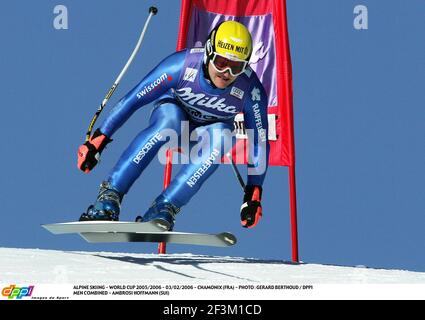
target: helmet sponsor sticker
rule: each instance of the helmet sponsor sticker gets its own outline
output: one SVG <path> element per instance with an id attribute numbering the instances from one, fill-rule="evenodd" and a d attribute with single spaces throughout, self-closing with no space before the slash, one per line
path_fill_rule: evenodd
<path id="1" fill-rule="evenodd" d="M 219 40 L 217 44 L 218 47 L 222 49 L 236 52 L 242 54 L 246 55 L 250 52 L 249 51 L 248 47 L 244 46 L 240 46 L 234 45 L 230 43 L 224 42 L 220 40 Z"/>
<path id="2" fill-rule="evenodd" d="M 238 43 L 242 43 L 244 41 L 242 39 L 231 36 L 229 38 L 233 41 Z"/>

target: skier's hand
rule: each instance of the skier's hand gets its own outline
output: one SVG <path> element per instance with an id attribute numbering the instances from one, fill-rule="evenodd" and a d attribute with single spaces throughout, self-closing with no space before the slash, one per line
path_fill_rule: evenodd
<path id="1" fill-rule="evenodd" d="M 243 227 L 247 228 L 251 228 L 255 227 L 258 223 L 262 216 L 261 198 L 262 194 L 262 187 L 254 185 L 247 185 L 245 188 L 244 202 L 242 206 L 240 211 L 241 215 L 241 223 Z"/>
<path id="2" fill-rule="evenodd" d="M 96 165 L 100 159 L 100 155 L 103 150 L 107 144 L 113 141 L 105 135 L 98 129 L 94 133 L 92 137 L 82 145 L 78 148 L 78 168 L 84 172 L 89 173 Z"/>

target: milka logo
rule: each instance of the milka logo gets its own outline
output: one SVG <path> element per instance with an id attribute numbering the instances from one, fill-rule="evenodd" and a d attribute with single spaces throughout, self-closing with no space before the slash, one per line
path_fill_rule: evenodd
<path id="1" fill-rule="evenodd" d="M 236 114 L 238 113 L 236 107 L 232 106 L 228 106 L 224 103 L 226 99 L 223 98 L 218 100 L 218 97 L 206 97 L 206 95 L 201 93 L 197 94 L 198 93 L 193 93 L 191 88 L 183 88 L 176 91 L 179 98 L 192 106 L 201 106 L 207 108 L 213 109 L 218 111 L 227 113 Z"/>
<path id="2" fill-rule="evenodd" d="M 17 299 L 21 299 L 24 297 L 30 297 L 32 294 L 34 287 L 35 286 L 22 287 L 18 287 L 15 285 L 11 285 L 8 287 L 6 287 L 2 289 L 2 296 L 7 297 L 9 298 L 7 299 L 12 299 L 16 298 Z"/>
<path id="3" fill-rule="evenodd" d="M 172 77 L 166 75 L 168 74 L 164 73 L 152 83 L 146 86 L 144 86 L 144 88 L 137 93 L 137 98 L 139 99 L 148 94 L 152 91 L 154 90 L 164 82 L 168 80 L 169 81 L 173 80 L 172 79 Z"/>

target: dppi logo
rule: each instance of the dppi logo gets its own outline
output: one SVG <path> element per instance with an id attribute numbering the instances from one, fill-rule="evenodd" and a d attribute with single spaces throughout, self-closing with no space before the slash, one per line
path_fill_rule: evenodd
<path id="1" fill-rule="evenodd" d="M 7 299 L 12 299 L 16 298 L 17 299 L 21 299 L 24 297 L 30 297 L 32 294 L 34 287 L 35 286 L 22 287 L 18 287 L 15 285 L 11 285 L 8 287 L 6 287 L 2 289 L 2 296 L 7 297 L 9 298 Z"/>

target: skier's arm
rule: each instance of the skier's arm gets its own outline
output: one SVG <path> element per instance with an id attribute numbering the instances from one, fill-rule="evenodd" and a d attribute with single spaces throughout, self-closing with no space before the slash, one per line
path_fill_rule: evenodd
<path id="1" fill-rule="evenodd" d="M 262 186 L 265 178 L 268 166 L 269 152 L 270 147 L 267 136 L 268 130 L 267 105 L 267 94 L 258 79 L 256 79 L 245 96 L 244 107 L 244 121 L 249 143 L 248 150 L 248 170 L 247 185 L 255 185 Z"/>
<path id="2" fill-rule="evenodd" d="M 245 96 L 244 107 L 244 118 L 245 126 L 248 137 L 248 175 L 247 184 L 244 191 L 244 197 L 240 212 L 241 216 L 241 223 L 244 228 L 252 228 L 257 225 L 262 216 L 262 208 L 261 204 L 262 194 L 262 186 L 268 166 L 269 146 L 267 135 L 268 130 L 267 107 L 267 96 L 263 87 L 257 77 Z"/>
<path id="3" fill-rule="evenodd" d="M 79 147 L 77 155 L 77 164 L 79 169 L 88 174 L 95 166 L 99 162 L 100 155 L 107 144 L 112 141 L 111 137 L 125 122 L 136 110 L 158 98 L 171 88 L 175 87 L 180 76 L 180 73 L 183 67 L 186 51 L 181 51 L 171 55 L 165 59 L 157 66 L 134 88 L 128 93 L 117 103 L 101 126 L 95 132 L 89 140 Z"/>
<path id="4" fill-rule="evenodd" d="M 99 128 L 101 132 L 110 138 L 129 118 L 133 113 L 141 107 L 153 101 L 158 98 L 176 85 L 183 67 L 186 51 L 180 51 L 169 56 L 161 62 L 136 86 L 121 99 L 113 108 L 108 116 Z"/>

